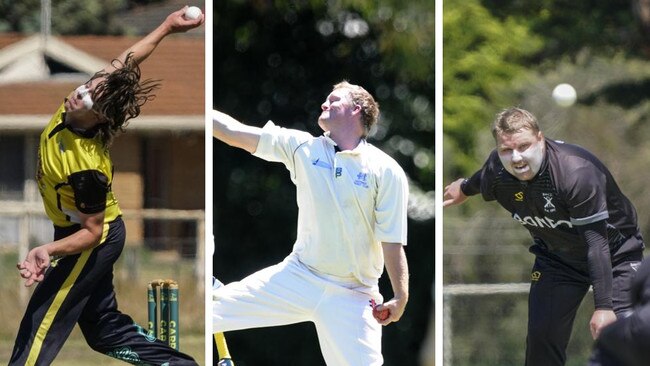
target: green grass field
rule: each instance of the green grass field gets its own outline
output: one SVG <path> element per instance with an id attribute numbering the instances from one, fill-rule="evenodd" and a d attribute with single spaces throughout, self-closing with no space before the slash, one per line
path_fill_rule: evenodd
<path id="1" fill-rule="evenodd" d="M 116 265 L 115 274 L 115 286 L 120 310 L 129 315 L 146 328 L 147 320 L 146 285 L 150 280 L 160 278 L 170 278 L 176 280 L 179 284 L 180 324 L 180 350 L 192 356 L 202 365 L 207 364 L 204 359 L 205 342 L 204 331 L 204 307 L 203 280 L 197 280 L 194 274 L 194 260 L 181 260 L 173 253 L 153 253 L 142 249 L 127 248 Z M 0 286 L 3 296 L 0 296 L 0 305 L 3 310 L 0 314 L 0 322 L 4 325 L 0 329 L 0 363 L 6 364 L 9 360 L 17 330 L 26 305 L 20 302 L 22 282 L 15 267 L 18 257 L 16 252 L 0 252 Z M 97 365 L 124 365 L 125 363 L 95 352 L 87 345 L 78 327 L 75 328 L 53 364 L 71 366 L 92 364 Z M 26 295 L 31 294 L 31 288 Z"/>

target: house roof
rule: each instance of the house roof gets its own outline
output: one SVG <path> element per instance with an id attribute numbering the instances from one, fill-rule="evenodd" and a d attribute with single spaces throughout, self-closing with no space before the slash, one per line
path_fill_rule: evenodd
<path id="1" fill-rule="evenodd" d="M 53 58 L 69 67 L 86 73 L 83 78 L 46 79 L 20 82 L 11 82 L 0 84 L 0 115 L 50 115 L 58 108 L 66 95 L 90 77 L 87 67 L 96 67 L 97 61 L 107 63 L 142 37 L 88 36 L 60 36 L 53 39 L 53 49 L 34 47 L 34 37 L 15 34 L 0 34 L 0 69 L 12 64 L 21 71 L 29 68 L 30 62 L 38 62 L 39 58 Z M 181 35 L 171 35 L 162 41 L 156 50 L 141 66 L 142 78 L 160 79 L 163 85 L 156 93 L 156 98 L 143 106 L 141 116 L 170 115 L 203 115 L 205 100 L 205 53 L 203 37 L 185 37 Z M 32 73 L 39 74 L 38 65 L 35 65 Z M 1 52 L 9 49 L 13 52 Z M 13 61 L 12 55 L 17 56 Z"/>

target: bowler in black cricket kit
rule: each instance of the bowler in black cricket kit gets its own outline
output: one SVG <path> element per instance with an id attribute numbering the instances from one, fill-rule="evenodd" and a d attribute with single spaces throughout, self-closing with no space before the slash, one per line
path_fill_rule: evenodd
<path id="1" fill-rule="evenodd" d="M 590 321 L 591 336 L 596 340 L 605 326 L 629 314 L 632 308 L 630 293 L 631 279 L 642 260 L 644 244 L 638 226 L 635 208 L 619 188 L 608 169 L 591 153 L 578 146 L 545 139 L 534 116 L 529 111 L 512 107 L 497 115 L 492 130 L 497 145 L 481 169 L 468 179 L 459 179 L 445 188 L 443 207 L 462 203 L 470 196 L 480 194 L 487 201 L 495 200 L 529 231 L 533 240 L 529 250 L 536 256 L 532 270 L 529 300 L 526 366 L 544 366 L 565 365 L 566 350 L 576 312 L 589 287 L 593 286 L 595 310 Z"/>

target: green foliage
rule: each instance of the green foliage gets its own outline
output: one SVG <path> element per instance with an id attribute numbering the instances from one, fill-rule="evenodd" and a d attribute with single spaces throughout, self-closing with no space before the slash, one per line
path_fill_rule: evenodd
<path id="1" fill-rule="evenodd" d="M 632 10 L 634 5 L 637 1 L 608 1 L 590 2 L 555 0 L 528 1 L 522 0 L 501 1 L 497 0 L 482 0 L 483 6 L 499 19 L 515 17 L 526 23 L 529 29 L 544 40 L 544 46 L 536 53 L 531 61 L 541 63 L 550 59 L 551 64 L 557 59 L 567 55 L 575 57 L 586 47 L 596 53 L 610 56 L 617 53 L 623 52 L 629 55 L 639 55 L 643 50 L 643 38 L 639 31 L 639 27 Z"/>
<path id="2" fill-rule="evenodd" d="M 443 70 L 443 113 L 444 133 L 449 136 L 448 142 L 453 144 L 454 156 L 452 157 L 456 174 L 467 174 L 472 166 L 475 141 L 474 136 L 476 131 L 488 128 L 491 119 L 503 99 L 500 94 L 504 86 L 525 72 L 524 60 L 532 54 L 538 51 L 542 45 L 540 39 L 531 33 L 524 22 L 515 18 L 497 19 L 476 0 L 445 2 L 443 18 L 443 43 L 444 47 Z"/>
<path id="3" fill-rule="evenodd" d="M 34 0 L 16 1 L 8 0 L 0 0 L 0 14 L 4 14 L 0 19 L 0 32 L 32 32 L 40 30 L 40 14 L 38 10 L 40 5 L 40 0 Z"/>
<path id="4" fill-rule="evenodd" d="M 126 4 L 126 0 L 104 0 L 100 1 L 78 0 L 67 0 L 62 2 L 58 2 L 54 1 L 52 5 L 52 21 L 53 33 L 65 35 L 66 34 L 93 34 L 97 35 L 112 34 L 120 34 L 123 30 L 112 24 L 112 19 L 116 16 L 117 12 L 125 8 Z"/>
<path id="5" fill-rule="evenodd" d="M 133 6 L 158 2 L 162 0 L 66 0 L 64 1 L 51 1 L 51 15 L 52 33 L 60 35 L 84 34 L 103 35 L 117 35 L 125 33 L 125 29 L 113 21 L 119 13 Z M 35 33 L 41 31 L 41 0 L 24 0 L 18 1 L 0 0 L 0 11 L 3 15 L 0 19 L 0 32 Z"/>

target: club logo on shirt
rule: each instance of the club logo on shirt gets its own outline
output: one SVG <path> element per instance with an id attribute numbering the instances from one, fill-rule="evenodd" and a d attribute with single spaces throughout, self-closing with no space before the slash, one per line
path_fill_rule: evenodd
<path id="1" fill-rule="evenodd" d="M 357 178 L 354 182 L 355 185 L 361 186 L 368 189 L 367 176 L 369 174 L 360 172 L 356 177 Z"/>
<path id="2" fill-rule="evenodd" d="M 342 169 L 341 167 L 337 167 L 335 170 L 335 177 L 337 178 L 341 176 L 342 174 Z"/>
<path id="3" fill-rule="evenodd" d="M 524 198 L 524 193 L 520 191 L 514 194 L 515 201 L 520 202 L 522 202 Z"/>
<path id="4" fill-rule="evenodd" d="M 542 193 L 543 198 L 546 202 L 544 206 L 544 211 L 548 213 L 552 213 L 556 211 L 556 208 L 552 202 L 553 197 L 552 193 Z"/>

